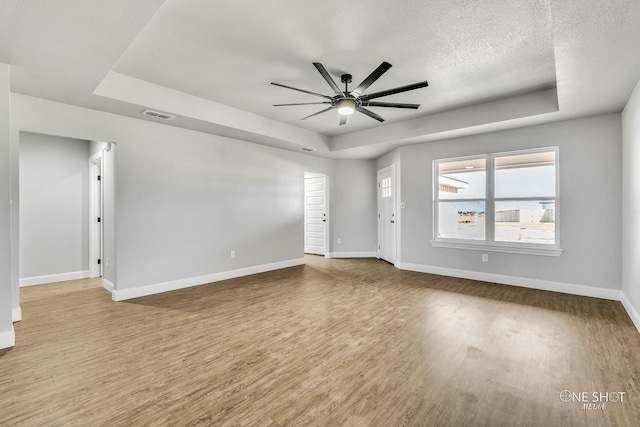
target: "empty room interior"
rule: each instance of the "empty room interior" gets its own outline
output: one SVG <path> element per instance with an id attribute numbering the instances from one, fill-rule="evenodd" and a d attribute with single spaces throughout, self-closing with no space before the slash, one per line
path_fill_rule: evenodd
<path id="1" fill-rule="evenodd" d="M 640 1 L 493 0 L 483 2 L 421 1 L 306 1 L 104 0 L 28 1 L 0 1 L 0 425 L 423 426 L 637 426 L 640 415 L 640 165 Z"/>

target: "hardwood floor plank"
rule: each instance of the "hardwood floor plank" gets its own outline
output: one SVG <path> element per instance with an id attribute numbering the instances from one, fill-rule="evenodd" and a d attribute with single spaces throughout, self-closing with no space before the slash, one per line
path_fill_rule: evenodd
<path id="1" fill-rule="evenodd" d="M 398 270 L 384 262 L 369 259 L 335 260 L 309 256 L 306 265 L 115 303 L 95 279 L 29 287 L 22 290 L 23 322 L 16 323 L 17 347 L 0 351 L 0 425 L 57 425 L 154 426 L 161 425 L 272 426 L 310 425 L 325 426 L 554 426 L 637 426 L 640 418 L 640 335 L 618 302 Z M 607 402 L 600 409 L 583 409 L 583 402 L 560 400 L 562 390 L 593 393 L 626 392 L 625 401 Z"/>

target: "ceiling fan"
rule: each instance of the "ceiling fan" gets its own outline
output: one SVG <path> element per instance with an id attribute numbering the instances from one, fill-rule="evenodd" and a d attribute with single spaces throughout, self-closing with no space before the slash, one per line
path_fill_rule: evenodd
<path id="1" fill-rule="evenodd" d="M 404 92 L 428 86 L 427 80 L 420 82 L 373 93 L 366 95 L 364 93 L 370 85 L 380 78 L 392 65 L 387 62 L 382 62 L 361 84 L 351 91 L 348 90 L 348 84 L 352 82 L 352 74 L 343 74 L 340 81 L 345 84 L 345 91 L 341 90 L 321 63 L 312 63 L 336 94 L 333 96 L 325 95 L 273 82 L 270 84 L 325 98 L 327 101 L 320 102 L 273 104 L 277 107 L 288 106 L 326 104 L 328 108 L 302 118 L 301 121 L 337 108 L 340 118 L 340 125 L 346 124 L 347 116 L 357 111 L 383 123 L 384 118 L 364 107 L 384 107 L 414 109 L 419 108 L 420 104 L 397 103 L 370 101 L 373 99 Z"/>

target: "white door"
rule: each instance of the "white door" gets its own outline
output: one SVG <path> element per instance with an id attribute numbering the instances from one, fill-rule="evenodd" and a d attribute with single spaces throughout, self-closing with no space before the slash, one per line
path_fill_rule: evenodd
<path id="1" fill-rule="evenodd" d="M 395 170 L 392 166 L 378 171 L 378 257 L 395 265 L 395 254 L 396 250 L 395 245 L 396 222 L 395 213 Z"/>
<path id="2" fill-rule="evenodd" d="M 326 250 L 325 248 L 327 224 L 326 207 L 326 186 L 327 180 L 325 175 L 321 177 L 309 178 L 305 179 L 305 196 L 304 235 L 304 252 L 311 254 L 324 255 Z"/>

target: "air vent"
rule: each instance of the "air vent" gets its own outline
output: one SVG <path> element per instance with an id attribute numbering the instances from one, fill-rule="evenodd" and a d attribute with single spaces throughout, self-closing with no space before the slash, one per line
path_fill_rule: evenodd
<path id="1" fill-rule="evenodd" d="M 314 149 L 306 147 L 303 147 L 299 149 L 302 151 L 311 152 L 315 151 Z"/>
<path id="2" fill-rule="evenodd" d="M 165 120 L 171 120 L 175 118 L 176 116 L 165 113 L 155 111 L 151 110 L 146 110 L 142 112 L 142 114 L 148 116 Z"/>

